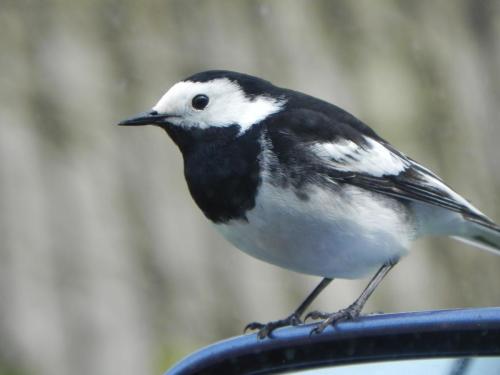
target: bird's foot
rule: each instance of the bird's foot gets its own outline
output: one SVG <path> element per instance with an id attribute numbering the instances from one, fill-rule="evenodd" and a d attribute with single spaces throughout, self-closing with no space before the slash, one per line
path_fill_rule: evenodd
<path id="1" fill-rule="evenodd" d="M 334 325 L 340 321 L 351 320 L 355 320 L 359 317 L 362 307 L 355 303 L 348 307 L 337 312 L 333 313 L 327 313 L 316 311 L 311 312 L 307 314 L 304 320 L 311 319 L 315 320 L 324 319 L 316 327 L 311 330 L 311 335 L 316 334 L 322 333 L 325 328 L 330 325 Z"/>
<path id="2" fill-rule="evenodd" d="M 272 334 L 274 330 L 281 327 L 290 326 L 295 326 L 303 323 L 299 316 L 295 313 L 292 314 L 284 319 L 273 321 L 266 323 L 253 322 L 249 324 L 244 328 L 244 333 L 248 330 L 258 330 L 257 335 L 259 339 L 263 339 L 267 337 L 272 339 L 273 335 Z"/>

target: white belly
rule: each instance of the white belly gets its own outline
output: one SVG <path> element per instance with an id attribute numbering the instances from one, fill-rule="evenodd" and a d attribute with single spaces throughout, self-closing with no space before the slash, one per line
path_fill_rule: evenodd
<path id="1" fill-rule="evenodd" d="M 265 182 L 260 187 L 255 207 L 247 213 L 248 221 L 236 220 L 216 226 L 223 236 L 241 250 L 257 258 L 282 267 L 302 273 L 335 278 L 360 278 L 374 271 L 387 261 L 397 259 L 406 254 L 410 241 L 414 235 L 414 228 L 405 208 L 394 200 L 380 196 L 355 187 L 346 187 L 337 192 L 312 187 L 306 200 L 299 199 L 293 191 L 280 189 Z"/>

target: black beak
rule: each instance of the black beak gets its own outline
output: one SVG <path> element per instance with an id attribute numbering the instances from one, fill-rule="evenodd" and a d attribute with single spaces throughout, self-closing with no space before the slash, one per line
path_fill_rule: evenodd
<path id="1" fill-rule="evenodd" d="M 164 114 L 160 114 L 156 111 L 148 111 L 146 112 L 140 113 L 132 117 L 122 121 L 117 124 L 123 126 L 130 126 L 151 125 L 158 125 L 167 123 L 166 119 L 170 116 Z"/>

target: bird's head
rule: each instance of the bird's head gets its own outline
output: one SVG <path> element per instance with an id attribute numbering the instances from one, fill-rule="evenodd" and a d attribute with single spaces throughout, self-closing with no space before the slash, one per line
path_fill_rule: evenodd
<path id="1" fill-rule="evenodd" d="M 282 90 L 274 86 L 270 82 L 248 75 L 226 71 L 208 71 L 193 75 L 173 85 L 161 98 L 152 109 L 120 122 L 119 125 L 156 125 L 167 129 L 173 127 L 182 128 L 188 130 L 231 127 L 237 125 L 241 134 L 267 117 L 281 110 L 286 102 Z"/>

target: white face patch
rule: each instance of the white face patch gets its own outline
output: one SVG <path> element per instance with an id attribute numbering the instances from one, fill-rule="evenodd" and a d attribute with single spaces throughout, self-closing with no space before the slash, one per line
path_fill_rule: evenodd
<path id="1" fill-rule="evenodd" d="M 221 78 L 205 82 L 182 81 L 170 88 L 153 108 L 157 113 L 175 116 L 169 120 L 172 124 L 187 127 L 196 127 L 204 129 L 211 127 L 224 127 L 236 124 L 241 127 L 240 133 L 245 132 L 254 124 L 263 120 L 270 115 L 281 110 L 285 103 L 285 99 L 278 99 L 266 96 L 257 96 L 249 99 L 238 84 L 226 78 Z M 199 94 L 206 95 L 209 99 L 208 105 L 202 110 L 198 110 L 192 107 L 192 99 Z"/>
<path id="2" fill-rule="evenodd" d="M 364 137 L 368 144 L 367 148 L 362 147 L 350 140 L 343 140 L 339 142 L 331 143 L 318 143 L 312 146 L 315 153 L 320 157 L 326 159 L 338 170 L 365 173 L 376 177 L 380 177 L 384 175 L 396 175 L 400 173 L 409 166 L 409 162 L 401 158 L 392 152 L 383 145 L 369 137 Z"/>

